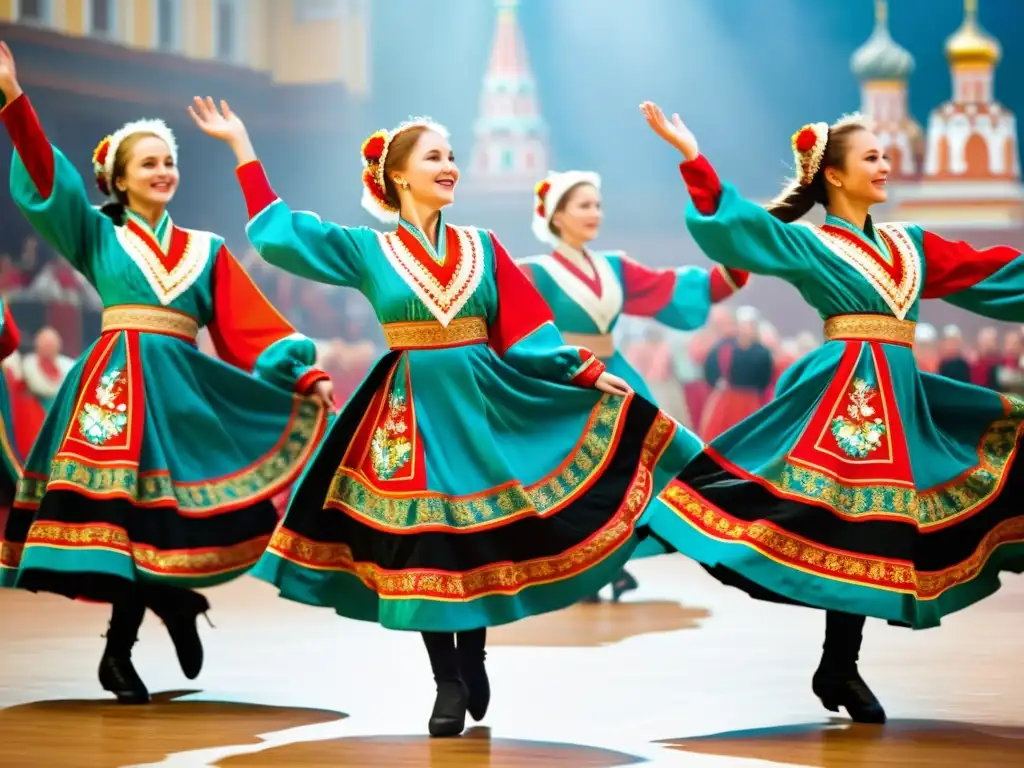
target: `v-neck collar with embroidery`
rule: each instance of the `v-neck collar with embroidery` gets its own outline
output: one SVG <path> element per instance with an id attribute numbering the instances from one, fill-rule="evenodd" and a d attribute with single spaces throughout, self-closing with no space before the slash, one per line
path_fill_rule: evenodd
<path id="1" fill-rule="evenodd" d="M 378 233 L 382 249 L 397 273 L 442 325 L 446 327 L 462 308 L 479 285 L 482 274 L 482 245 L 479 234 L 475 229 L 447 225 L 442 214 L 438 222 L 437 248 L 432 244 L 422 231 L 402 218 L 395 233 Z"/>
<path id="2" fill-rule="evenodd" d="M 176 227 L 166 210 L 153 229 L 144 218 L 129 210 L 124 225 L 114 227 L 119 243 L 143 274 L 160 303 L 166 306 L 191 286 L 203 271 L 210 256 L 210 239 L 197 236 L 204 234 Z"/>
<path id="3" fill-rule="evenodd" d="M 587 251 L 574 248 L 563 241 L 559 241 L 552 257 L 589 289 L 590 289 L 599 300 L 602 296 L 603 290 L 603 284 L 600 271 L 595 260 Z"/>
<path id="4" fill-rule="evenodd" d="M 807 225 L 831 252 L 853 268 L 866 279 L 896 316 L 903 320 L 917 298 L 921 283 L 921 271 L 917 250 L 903 226 L 893 223 L 874 225 L 869 216 L 863 230 L 839 217 L 829 214 L 823 226 Z"/>

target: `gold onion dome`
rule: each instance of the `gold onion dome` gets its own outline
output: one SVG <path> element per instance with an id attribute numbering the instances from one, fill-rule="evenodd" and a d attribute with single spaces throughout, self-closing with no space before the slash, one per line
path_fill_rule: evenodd
<path id="1" fill-rule="evenodd" d="M 951 65 L 966 64 L 982 64 L 995 65 L 1001 57 L 1001 47 L 997 40 L 984 31 L 977 21 L 977 0 L 965 0 L 964 4 L 965 10 L 963 23 L 957 31 L 947 39 L 945 49 L 947 59 Z"/>

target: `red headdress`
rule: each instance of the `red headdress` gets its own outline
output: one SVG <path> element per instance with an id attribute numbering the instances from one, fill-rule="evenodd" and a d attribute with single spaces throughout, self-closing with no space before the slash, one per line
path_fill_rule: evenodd
<path id="1" fill-rule="evenodd" d="M 92 161 L 97 186 L 103 195 L 109 197 L 113 195 L 113 177 L 114 163 L 118 147 L 129 136 L 140 133 L 151 134 L 161 139 L 167 146 L 173 160 L 177 164 L 177 146 L 174 134 L 164 121 L 153 119 L 142 119 L 124 125 L 114 133 L 106 137 L 99 143 L 94 151 Z"/>
<path id="2" fill-rule="evenodd" d="M 829 127 L 827 123 L 820 122 L 806 125 L 794 133 L 791 140 L 797 173 L 797 181 L 800 186 L 807 186 L 812 182 L 821 166 L 828 140 Z"/>
<path id="3" fill-rule="evenodd" d="M 362 143 L 361 154 L 363 165 L 362 179 L 364 188 L 361 204 L 369 213 L 382 222 L 391 223 L 398 221 L 398 209 L 388 199 L 385 183 L 384 170 L 388 151 L 393 140 L 402 132 L 413 127 L 422 127 L 430 129 L 447 139 L 449 134 L 446 128 L 428 118 L 412 118 L 390 131 L 382 129 L 374 132 Z"/>

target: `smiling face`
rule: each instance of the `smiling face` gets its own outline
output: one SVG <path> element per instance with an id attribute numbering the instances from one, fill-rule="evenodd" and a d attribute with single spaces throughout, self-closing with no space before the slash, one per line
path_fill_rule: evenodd
<path id="1" fill-rule="evenodd" d="M 572 245 L 579 247 L 596 239 L 603 219 L 600 192 L 590 183 L 581 183 L 568 190 L 561 198 L 551 220 L 552 231 L 564 241 Z"/>
<path id="2" fill-rule="evenodd" d="M 120 200 L 133 209 L 149 209 L 155 207 L 165 207 L 173 197 L 179 183 L 179 173 L 169 148 L 163 140 L 151 134 L 134 134 L 125 139 L 118 148 L 114 168 L 114 183 Z"/>
<path id="3" fill-rule="evenodd" d="M 404 162 L 396 162 L 390 177 L 398 192 L 399 199 L 408 198 L 417 204 L 433 210 L 438 210 L 454 202 L 454 195 L 459 176 L 459 170 L 455 163 L 454 153 L 447 139 L 439 133 L 428 128 L 422 128 L 415 139 Z M 394 146 L 389 152 L 389 158 Z M 395 139 L 396 144 L 400 137 Z"/>
<path id="4" fill-rule="evenodd" d="M 888 196 L 887 181 L 891 168 L 889 158 L 885 155 L 878 137 L 872 132 L 863 128 L 851 131 L 843 136 L 841 162 L 824 169 L 825 179 L 830 194 L 844 196 L 851 202 L 861 206 L 868 206 L 886 201 Z"/>

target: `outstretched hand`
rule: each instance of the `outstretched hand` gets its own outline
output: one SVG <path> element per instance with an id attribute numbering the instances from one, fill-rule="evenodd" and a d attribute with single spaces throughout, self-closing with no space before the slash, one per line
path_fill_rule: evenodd
<path id="1" fill-rule="evenodd" d="M 6 42 L 0 41 L 0 91 L 4 96 L 8 104 L 21 94 L 21 89 L 17 78 L 17 74 L 14 56 Z"/>
<path id="2" fill-rule="evenodd" d="M 650 101 L 645 101 L 640 106 L 641 111 L 652 130 L 668 143 L 677 148 L 683 155 L 687 161 L 691 161 L 699 157 L 699 148 L 695 136 L 682 121 L 678 114 L 673 114 L 671 123 L 666 117 L 661 108 L 656 104 Z"/>
<path id="3" fill-rule="evenodd" d="M 210 136 L 230 143 L 240 141 L 248 138 L 247 131 L 241 119 L 233 113 L 225 100 L 220 100 L 219 107 L 210 96 L 205 99 L 195 96 L 193 105 L 188 107 L 188 112 L 197 126 L 205 133 Z"/>

